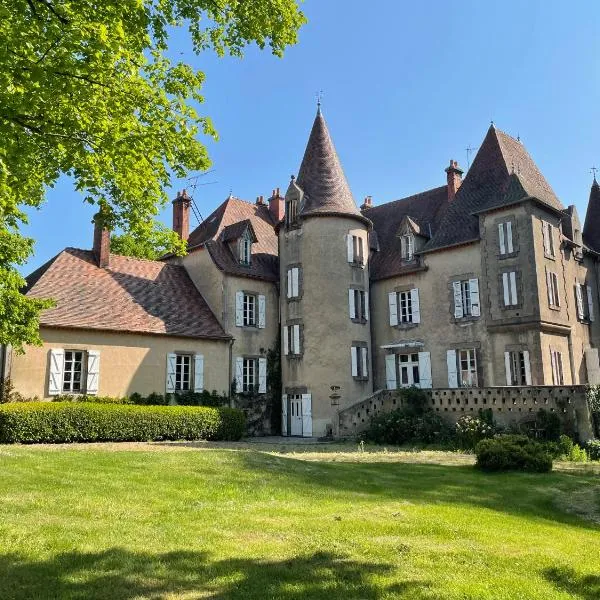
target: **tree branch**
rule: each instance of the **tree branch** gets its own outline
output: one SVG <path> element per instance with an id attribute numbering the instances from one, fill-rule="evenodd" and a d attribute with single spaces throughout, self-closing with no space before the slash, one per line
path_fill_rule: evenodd
<path id="1" fill-rule="evenodd" d="M 49 0 L 34 0 L 44 6 L 63 24 L 65 25 L 69 23 L 69 20 L 63 16 L 57 11 Z M 30 0 L 28 0 L 28 3 L 30 3 Z"/>

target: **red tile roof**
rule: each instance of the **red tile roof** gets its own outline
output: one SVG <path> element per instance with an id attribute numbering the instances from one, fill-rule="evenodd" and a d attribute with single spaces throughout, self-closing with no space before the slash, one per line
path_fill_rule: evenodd
<path id="1" fill-rule="evenodd" d="M 27 278 L 26 295 L 39 298 L 53 298 L 56 302 L 56 307 L 44 311 L 41 316 L 41 325 L 45 326 L 165 335 L 196 338 L 229 339 L 183 267 L 163 262 L 144 260 L 111 254 L 109 268 L 104 269 L 97 266 L 91 251 L 72 248 L 67 248 Z"/>

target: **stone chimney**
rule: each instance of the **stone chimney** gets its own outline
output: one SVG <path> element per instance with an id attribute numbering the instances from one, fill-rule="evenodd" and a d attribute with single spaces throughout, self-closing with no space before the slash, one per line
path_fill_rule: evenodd
<path id="1" fill-rule="evenodd" d="M 173 204 L 173 229 L 183 241 L 187 241 L 189 236 L 190 223 L 190 219 L 189 215 L 190 211 L 191 199 L 188 195 L 185 189 L 181 192 L 178 192 Z"/>
<path id="2" fill-rule="evenodd" d="M 93 253 L 97 263 L 100 268 L 108 268 L 110 261 L 110 230 L 105 225 L 105 221 L 102 208 L 93 218 L 94 228 Z"/>
<path id="3" fill-rule="evenodd" d="M 262 195 L 258 196 L 257 195 L 256 204 L 257 205 L 266 205 L 266 203 L 264 201 L 264 196 Z"/>
<path id="4" fill-rule="evenodd" d="M 360 210 L 363 211 L 369 209 L 373 206 L 372 200 L 372 196 L 365 196 L 363 204 L 360 206 Z"/>
<path id="5" fill-rule="evenodd" d="M 456 194 L 462 182 L 463 170 L 459 168 L 457 161 L 450 159 L 450 165 L 444 170 L 447 174 L 448 202 L 450 202 L 454 200 Z"/>
<path id="6" fill-rule="evenodd" d="M 279 187 L 273 190 L 271 198 L 268 199 L 270 213 L 275 222 L 278 223 L 283 220 L 285 213 L 285 199 L 281 196 Z"/>

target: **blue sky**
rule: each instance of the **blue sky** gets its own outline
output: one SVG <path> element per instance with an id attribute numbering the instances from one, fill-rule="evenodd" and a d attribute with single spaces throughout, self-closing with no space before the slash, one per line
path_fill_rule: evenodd
<path id="1" fill-rule="evenodd" d="M 230 194 L 249 200 L 268 195 L 274 187 L 286 188 L 291 174 L 297 172 L 315 113 L 315 92 L 323 90 L 323 111 L 357 203 L 370 194 L 376 205 L 444 184 L 446 167 L 451 157 L 466 167 L 466 147 L 478 148 L 492 119 L 501 130 L 521 139 L 565 206 L 575 204 L 583 221 L 592 177 L 589 167 L 600 166 L 600 39 L 596 22 L 597 3 L 592 1 L 560 2 L 556 0 L 484 2 L 474 0 L 417 2 L 377 0 L 367 3 L 354 0 L 308 0 L 301 5 L 310 22 L 301 29 L 299 45 L 289 49 L 282 60 L 252 48 L 243 60 L 191 54 L 183 30 L 173 37 L 173 50 L 206 73 L 205 102 L 199 110 L 212 118 L 220 137 L 218 143 L 206 140 L 215 170 L 198 181 L 214 184 L 199 186 L 193 196 L 204 218 Z M 48 193 L 46 205 L 31 214 L 23 233 L 36 239 L 35 255 L 21 271 L 28 273 L 67 246 L 91 248 L 93 208 L 84 202 L 66 178 Z M 171 206 L 162 211 L 161 220 L 171 226 Z M 170 195 L 191 184 L 175 180 Z"/>

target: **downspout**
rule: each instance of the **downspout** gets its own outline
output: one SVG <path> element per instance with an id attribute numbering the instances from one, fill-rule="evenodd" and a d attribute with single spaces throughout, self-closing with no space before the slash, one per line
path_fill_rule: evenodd
<path id="1" fill-rule="evenodd" d="M 233 349 L 233 345 L 235 340 L 236 339 L 232 338 L 229 343 L 229 355 L 228 378 L 228 394 L 230 407 L 233 408 L 234 406 L 234 402 L 233 397 L 231 393 L 232 379 L 232 369 Z"/>

